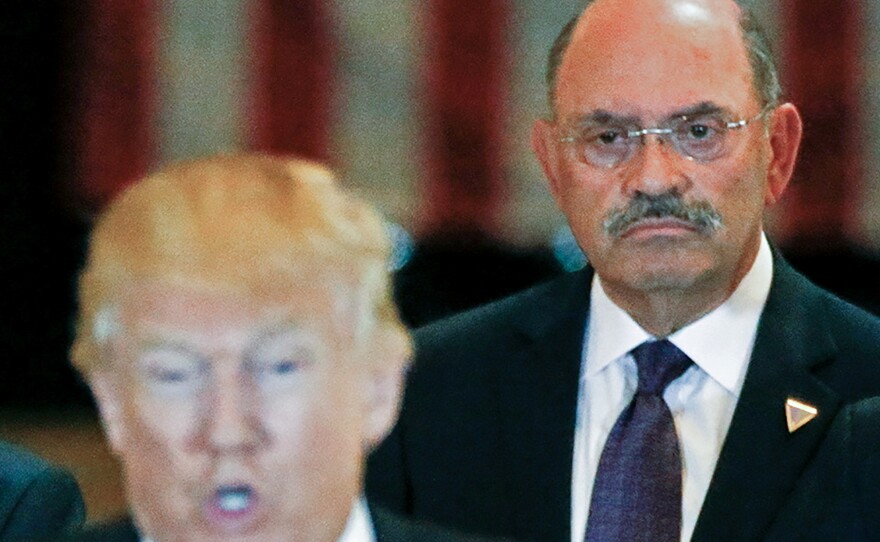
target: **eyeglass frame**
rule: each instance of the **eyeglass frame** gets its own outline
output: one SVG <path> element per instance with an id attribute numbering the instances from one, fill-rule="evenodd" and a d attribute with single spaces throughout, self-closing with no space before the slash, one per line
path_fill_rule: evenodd
<path id="1" fill-rule="evenodd" d="M 626 131 L 626 139 L 632 139 L 639 138 L 642 146 L 647 145 L 643 136 L 650 135 L 658 135 L 660 142 L 665 141 L 667 136 L 675 132 L 669 125 L 709 113 L 698 113 L 692 114 L 686 114 L 673 117 L 666 122 L 666 126 L 658 126 Z M 723 127 L 728 131 L 741 129 L 766 115 L 778 107 L 778 103 L 772 102 L 767 104 L 753 117 L 731 121 L 724 121 Z M 607 165 L 595 164 L 584 157 L 579 160 L 596 168 L 613 169 L 629 161 L 634 153 L 623 159 Z M 722 157 L 718 156 L 707 160 L 700 160 L 681 150 L 674 140 L 671 144 L 678 155 L 688 160 L 703 163 L 708 163 Z M 579 136 L 571 135 L 557 139 L 563 143 L 577 143 Z"/>

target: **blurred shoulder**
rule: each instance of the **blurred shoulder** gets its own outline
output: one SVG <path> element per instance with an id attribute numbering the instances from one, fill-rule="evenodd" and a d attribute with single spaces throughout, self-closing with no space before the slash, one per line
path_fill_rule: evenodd
<path id="1" fill-rule="evenodd" d="M 80 531 L 69 536 L 62 541 L 64 542 L 140 542 L 139 536 L 133 522 L 130 517 L 123 517 L 110 521 L 89 525 Z"/>
<path id="2" fill-rule="evenodd" d="M 33 453 L 23 448 L 4 442 L 0 441 L 0 472 L 7 483 L 14 482 L 28 481 L 36 475 L 52 469 L 52 466 L 45 460 Z"/>
<path id="3" fill-rule="evenodd" d="M 410 542 L 414 541 L 425 542 L 511 542 L 507 539 L 489 538 L 467 534 L 454 530 L 437 526 L 429 523 L 398 516 L 379 508 L 371 509 L 375 529 L 377 542 Z"/>
<path id="4" fill-rule="evenodd" d="M 44 536 L 57 535 L 79 527 L 85 519 L 85 508 L 79 488 L 71 473 L 22 448 L 0 441 L 0 538 L 8 540 L 25 539 L 37 539 Z"/>

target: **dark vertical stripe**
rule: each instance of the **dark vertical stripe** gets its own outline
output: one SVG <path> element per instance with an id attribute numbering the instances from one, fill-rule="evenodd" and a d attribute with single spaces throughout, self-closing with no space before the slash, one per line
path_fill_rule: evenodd
<path id="1" fill-rule="evenodd" d="M 153 121 L 155 108 L 155 66 L 156 14 L 153 0 L 81 0 L 71 11 L 68 56 L 67 97 L 65 171 L 72 194 L 72 203 L 85 212 L 96 210 L 128 183 L 146 174 L 154 155 Z"/>
<path id="2" fill-rule="evenodd" d="M 783 68 L 791 100 L 801 109 L 805 123 L 805 134 L 798 166 L 788 192 L 783 224 L 783 233 L 791 249 L 810 252 L 842 246 L 855 235 L 859 224 L 857 216 L 863 169 L 859 146 L 862 129 L 858 90 L 861 79 L 860 71 L 862 46 L 860 2 L 856 0 L 783 0 L 781 4 L 784 37 Z"/>
<path id="3" fill-rule="evenodd" d="M 497 229 L 504 196 L 502 150 L 508 70 L 507 59 L 507 20 L 509 4 L 506 0 L 429 0 L 425 7 L 427 49 L 423 71 L 427 121 L 424 142 L 426 167 L 420 192 L 422 201 L 419 222 L 420 235 L 428 235 L 449 232 L 475 232 L 493 234 Z"/>
<path id="4" fill-rule="evenodd" d="M 329 22 L 328 3 L 324 0 L 260 0 L 255 2 L 254 21 L 252 33 L 254 46 L 253 127 L 251 143 L 254 148 L 267 152 L 296 154 L 310 158 L 323 160 L 329 158 L 331 114 L 331 99 L 333 94 L 334 58 L 334 46 Z"/>

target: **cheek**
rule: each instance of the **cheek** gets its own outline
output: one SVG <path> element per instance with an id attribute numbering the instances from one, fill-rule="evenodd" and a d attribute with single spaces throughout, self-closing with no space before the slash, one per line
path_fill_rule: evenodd
<path id="1" fill-rule="evenodd" d="M 197 429 L 198 407 L 190 401 L 164 401 L 156 398 L 136 397 L 128 406 L 126 414 L 126 426 L 123 440 L 125 449 L 120 452 L 130 476 L 142 478 L 148 483 L 166 483 L 173 485 L 169 480 L 181 480 L 197 475 L 198 456 L 192 453 L 190 444 Z"/>
<path id="2" fill-rule="evenodd" d="M 599 250 L 609 242 L 604 233 L 603 224 L 610 211 L 624 206 L 626 202 L 621 189 L 622 181 L 616 177 L 610 175 L 605 178 L 599 178 L 574 168 L 568 174 L 564 189 L 560 195 L 559 205 L 579 243 L 585 250 L 592 251 Z"/>
<path id="3" fill-rule="evenodd" d="M 174 530 L 196 516 L 199 504 L 193 497 L 193 488 L 199 487 L 199 482 L 207 466 L 203 458 L 194 452 L 189 445 L 194 428 L 192 407 L 171 403 L 140 400 L 131 404 L 132 408 L 126 414 L 126 425 L 123 437 L 123 449 L 119 450 L 124 472 L 129 502 L 138 503 L 137 512 L 153 526 L 171 525 Z"/>
<path id="4" fill-rule="evenodd" d="M 341 457 L 360 447 L 365 419 L 363 404 L 359 399 L 362 393 L 349 378 L 316 378 L 310 385 L 287 397 L 269 398 L 264 403 L 264 421 L 266 429 L 276 443 L 275 454 L 278 460 L 283 462 L 288 458 L 297 457 L 308 463 L 335 456 L 334 451 Z"/>
<path id="5" fill-rule="evenodd" d="M 766 183 L 763 177 L 753 170 L 744 170 L 738 175 L 728 179 L 722 183 L 722 188 L 718 189 L 715 204 L 721 214 L 728 228 L 736 229 L 741 228 L 751 229 L 756 220 L 761 221 L 765 206 L 764 202 L 766 187 Z"/>
<path id="6" fill-rule="evenodd" d="M 189 398 L 184 400 L 161 398 L 144 394 L 136 400 L 131 416 L 138 418 L 144 431 L 170 446 L 181 443 L 192 437 L 196 430 L 199 416 L 199 398 Z"/>
<path id="7" fill-rule="evenodd" d="M 600 216 L 610 203 L 614 201 L 618 192 L 615 188 L 616 184 L 613 180 L 597 178 L 591 171 L 585 171 L 583 167 L 577 166 L 567 168 L 560 192 L 560 205 L 564 213 L 572 219 L 585 219 L 591 216 Z"/>
<path id="8" fill-rule="evenodd" d="M 281 472 L 285 476 L 274 476 L 275 490 L 280 504 L 279 517 L 306 517 L 325 514 L 328 507 L 347 508 L 360 489 L 362 462 L 364 458 L 362 409 L 354 407 L 351 399 L 358 396 L 352 393 L 344 394 L 314 386 L 308 395 L 284 400 L 269 401 L 265 405 L 265 427 L 271 438 L 272 446 L 262 465 L 265 470 L 276 473 Z"/>

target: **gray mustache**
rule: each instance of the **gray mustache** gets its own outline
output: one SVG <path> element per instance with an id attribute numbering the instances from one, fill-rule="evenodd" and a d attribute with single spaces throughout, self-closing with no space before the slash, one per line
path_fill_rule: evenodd
<path id="1" fill-rule="evenodd" d="M 603 223 L 604 231 L 612 237 L 619 237 L 632 226 L 642 220 L 652 218 L 674 218 L 685 222 L 691 225 L 700 233 L 706 235 L 713 233 L 723 225 L 722 217 L 708 201 L 698 201 L 689 203 L 685 202 L 677 190 L 658 195 L 637 193 L 624 208 L 616 209 L 609 212 Z"/>

